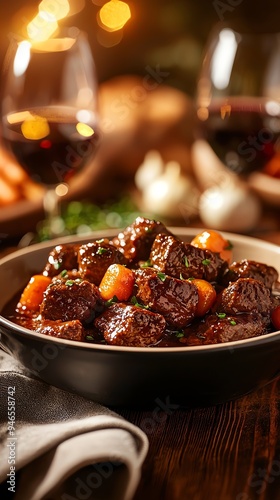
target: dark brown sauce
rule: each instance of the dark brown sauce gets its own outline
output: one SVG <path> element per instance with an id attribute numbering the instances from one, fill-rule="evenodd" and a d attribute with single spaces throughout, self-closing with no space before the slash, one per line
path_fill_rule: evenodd
<path id="1" fill-rule="evenodd" d="M 164 347 L 168 348 L 173 347 L 184 347 L 188 345 L 201 345 L 202 342 L 197 335 L 197 331 L 201 320 L 198 320 L 179 332 L 174 330 L 168 329 L 164 333 L 163 337 L 156 345 L 150 347 Z M 37 316 L 29 317 L 15 313 L 21 293 L 17 293 L 5 306 L 2 312 L 2 316 L 14 323 L 32 331 L 36 331 L 36 320 Z M 108 345 L 103 338 L 99 337 L 89 326 L 87 337 L 85 343 L 104 344 Z"/>
<path id="2" fill-rule="evenodd" d="M 156 345 L 150 345 L 149 348 L 158 347 L 165 348 L 195 346 L 210 344 L 218 344 L 233 340 L 242 340 L 248 338 L 243 332 L 242 323 L 242 319 L 245 315 L 241 313 L 237 314 L 235 318 L 241 318 L 241 323 L 237 328 L 236 337 L 226 340 L 217 340 L 216 335 L 218 336 L 221 326 L 218 320 L 210 336 L 204 336 L 203 327 L 210 316 L 216 316 L 211 311 L 202 318 L 198 318 L 194 320 L 190 324 L 179 331 L 170 329 L 170 327 L 167 327 L 162 337 Z M 28 316 L 17 312 L 17 306 L 22 292 L 19 292 L 6 304 L 2 312 L 2 316 L 14 323 L 35 332 L 39 324 L 38 315 Z M 91 324 L 86 327 L 86 334 L 85 343 L 109 345 L 104 339 L 100 332 Z M 266 332 L 258 333 L 252 336 L 262 335 L 275 331 L 271 323 L 270 328 L 267 324 Z M 232 319 L 229 315 L 228 320 Z"/>

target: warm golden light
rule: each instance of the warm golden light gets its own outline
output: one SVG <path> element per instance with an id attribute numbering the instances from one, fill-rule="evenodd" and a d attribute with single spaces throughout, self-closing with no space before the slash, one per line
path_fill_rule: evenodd
<path id="1" fill-rule="evenodd" d="M 27 41 L 23 41 L 19 43 L 14 61 L 13 71 L 15 76 L 18 77 L 24 74 L 29 64 L 30 58 L 30 52 L 31 44 Z"/>
<path id="2" fill-rule="evenodd" d="M 197 110 L 197 114 L 198 118 L 202 121 L 206 121 L 209 117 L 209 110 L 205 107 L 201 107 Z"/>
<path id="3" fill-rule="evenodd" d="M 47 119 L 40 116 L 33 115 L 24 121 L 21 126 L 21 130 L 23 135 L 26 139 L 33 140 L 39 140 L 44 138 L 50 134 L 50 128 Z"/>
<path id="4" fill-rule="evenodd" d="M 222 105 L 221 108 L 220 113 L 221 111 L 221 118 L 224 119 L 226 118 L 226 115 L 230 116 L 231 112 L 231 105 L 229 104 L 224 104 L 226 105 Z"/>
<path id="5" fill-rule="evenodd" d="M 50 39 L 40 42 L 34 42 L 32 43 L 32 47 L 33 51 L 40 52 L 60 52 L 68 50 L 75 44 L 76 40 L 72 38 L 66 37 L 64 38 L 56 38 Z"/>
<path id="6" fill-rule="evenodd" d="M 131 13 L 129 5 L 127 3 L 120 0 L 110 0 L 109 2 L 105 3 L 99 12 L 97 18 L 98 22 L 102 28 L 108 31 L 117 31 L 123 28 L 128 21 L 131 17 Z"/>
<path id="7" fill-rule="evenodd" d="M 92 136 L 93 134 L 94 136 L 94 130 L 88 125 L 84 123 L 79 122 L 78 124 L 77 122 L 76 128 L 79 134 L 82 136 L 87 138 Z"/>
<path id="8" fill-rule="evenodd" d="M 68 192 L 69 189 L 67 185 L 62 183 L 57 186 L 56 185 L 55 191 L 57 195 L 57 196 L 61 197 L 65 196 Z"/>
<path id="9" fill-rule="evenodd" d="M 68 0 L 42 0 L 40 4 L 39 5 L 39 12 L 43 13 L 45 14 L 43 15 L 48 17 L 50 21 L 57 20 L 57 21 L 64 18 L 68 15 L 70 10 L 70 6 Z"/>
<path id="10" fill-rule="evenodd" d="M 58 24 L 55 18 L 52 18 L 44 12 L 39 12 L 32 20 L 27 26 L 27 33 L 30 40 L 36 42 L 41 42 L 46 40 L 50 38 L 54 34 L 58 27 Z"/>

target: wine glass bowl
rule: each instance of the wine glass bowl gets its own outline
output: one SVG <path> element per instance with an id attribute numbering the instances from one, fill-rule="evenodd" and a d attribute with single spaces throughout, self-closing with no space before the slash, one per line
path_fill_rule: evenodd
<path id="1" fill-rule="evenodd" d="M 32 43 L 28 40 L 12 41 L 8 50 L 4 66 L 4 85 L 2 91 L 2 135 L 3 143 L 13 154 L 19 163 L 33 180 L 45 186 L 48 192 L 48 212 L 52 206 L 53 213 L 58 212 L 54 200 L 50 203 L 50 194 L 57 185 L 67 185 L 72 177 L 91 161 L 98 145 L 98 114 L 97 81 L 94 62 L 86 35 L 78 30 L 73 30 L 63 36 L 38 43 Z"/>
<path id="2" fill-rule="evenodd" d="M 280 37 L 278 33 L 265 34 L 239 33 L 227 26 L 219 25 L 210 36 L 198 81 L 197 94 L 198 137 L 206 140 L 210 145 L 218 157 L 227 168 L 239 175 L 246 175 L 253 171 L 261 170 L 279 149 L 280 121 Z"/>

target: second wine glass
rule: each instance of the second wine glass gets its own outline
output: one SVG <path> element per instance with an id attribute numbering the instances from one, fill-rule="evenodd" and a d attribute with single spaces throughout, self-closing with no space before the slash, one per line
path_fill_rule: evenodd
<path id="1" fill-rule="evenodd" d="M 57 202 L 61 189 L 56 188 L 62 185 L 64 194 L 71 178 L 91 161 L 98 144 L 98 114 L 97 79 L 91 49 L 85 34 L 78 31 L 74 33 L 73 30 L 65 36 L 34 44 L 27 40 L 18 42 L 12 41 L 7 53 L 4 69 L 4 87 L 2 91 L 2 126 L 3 144 L 12 152 L 16 159 L 32 179 L 46 187 L 45 208 L 50 219 L 58 215 Z"/>
<path id="2" fill-rule="evenodd" d="M 206 48 L 204 60 L 198 82 L 197 99 L 197 114 L 199 125 L 199 138 L 205 139 L 210 145 L 218 157 L 227 168 L 239 175 L 245 176 L 255 170 L 261 170 L 270 159 L 279 151 L 280 115 L 280 35 L 276 33 L 267 34 L 239 33 L 228 27 L 223 25 L 214 29 L 210 37 Z"/>

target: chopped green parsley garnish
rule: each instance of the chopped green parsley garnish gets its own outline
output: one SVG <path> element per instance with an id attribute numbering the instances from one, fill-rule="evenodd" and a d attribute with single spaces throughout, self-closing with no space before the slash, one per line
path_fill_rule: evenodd
<path id="1" fill-rule="evenodd" d="M 138 302 L 136 297 L 134 295 L 131 299 L 131 303 L 135 306 L 143 309 L 147 309 L 150 308 L 146 305 L 144 305 Z"/>
<path id="2" fill-rule="evenodd" d="M 150 260 L 146 260 L 148 261 L 142 262 L 140 263 L 140 267 L 143 268 L 153 267 L 152 266 L 152 264 Z"/>
<path id="3" fill-rule="evenodd" d="M 159 272 L 158 274 L 157 272 L 157 277 L 163 282 L 165 281 L 167 277 L 165 273 L 163 273 Z"/>
<path id="4" fill-rule="evenodd" d="M 98 247 L 98 249 L 96 253 L 98 254 L 96 255 L 102 255 L 108 251 L 109 250 L 103 247 Z"/>
<path id="5" fill-rule="evenodd" d="M 226 313 L 217 313 L 218 318 L 222 319 L 226 317 Z"/>
<path id="6" fill-rule="evenodd" d="M 68 271 L 65 269 L 61 272 L 61 277 L 63 278 L 67 276 Z"/>
<path id="7" fill-rule="evenodd" d="M 203 261 L 202 259 L 202 264 L 206 266 L 209 265 L 211 261 L 208 259 L 204 259 Z"/>
<path id="8" fill-rule="evenodd" d="M 227 250 L 229 250 L 233 249 L 233 245 L 230 240 L 227 241 L 228 245 L 223 249 Z"/>
<path id="9" fill-rule="evenodd" d="M 65 283 L 66 286 L 73 286 L 75 282 L 74 280 L 67 280 Z"/>
<path id="10" fill-rule="evenodd" d="M 231 321 L 230 319 L 230 323 L 233 327 L 234 326 L 236 325 L 236 321 L 232 319 Z"/>
<path id="11" fill-rule="evenodd" d="M 189 267 L 189 262 L 187 257 L 185 255 L 184 260 L 185 267 Z"/>
<path id="12" fill-rule="evenodd" d="M 184 337 L 184 333 L 179 331 L 175 333 L 175 334 L 177 338 L 180 338 Z"/>
<path id="13" fill-rule="evenodd" d="M 107 307 L 111 307 L 110 306 L 118 301 L 118 299 L 116 295 L 115 294 L 112 298 L 105 302 L 105 306 Z"/>

